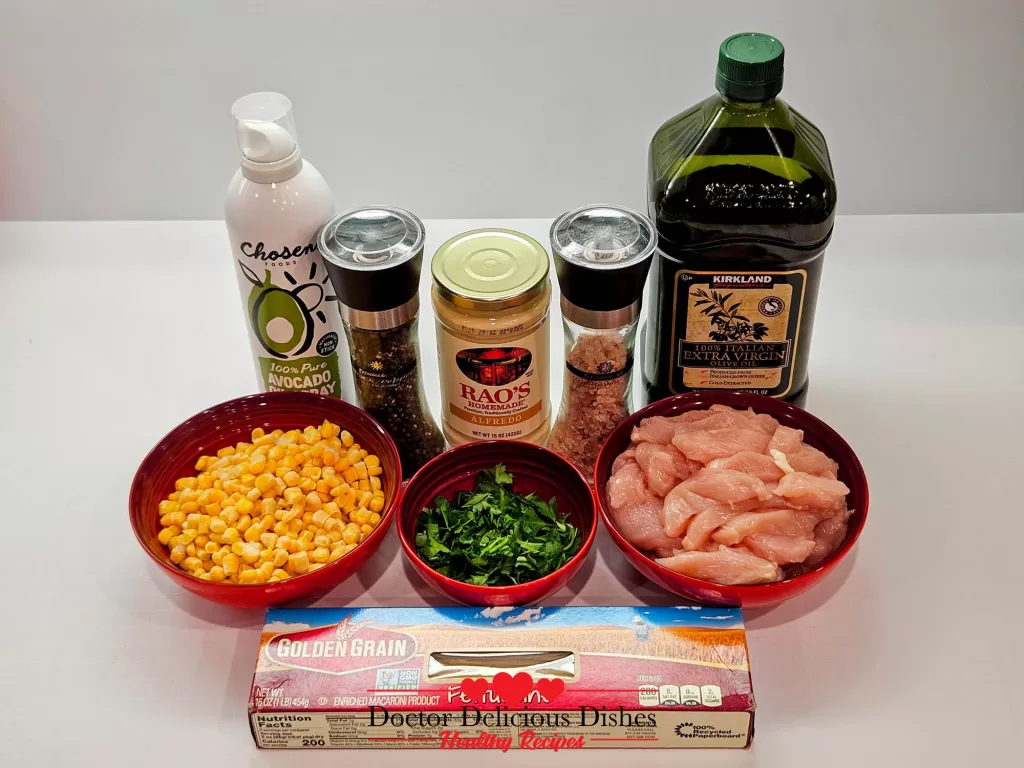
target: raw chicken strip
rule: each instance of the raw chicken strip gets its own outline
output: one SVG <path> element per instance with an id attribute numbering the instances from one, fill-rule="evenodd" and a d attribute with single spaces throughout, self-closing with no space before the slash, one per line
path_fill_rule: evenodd
<path id="1" fill-rule="evenodd" d="M 783 453 L 791 467 L 796 471 L 835 479 L 837 475 L 838 465 L 824 453 L 815 448 L 804 443 L 803 439 L 804 435 L 803 431 L 783 426 L 779 426 L 772 437 L 767 450 L 768 454 L 774 449 Z"/>
<path id="2" fill-rule="evenodd" d="M 612 475 L 616 474 L 619 470 L 623 468 L 628 461 L 634 460 L 635 454 L 635 449 L 631 447 L 618 456 L 617 456 L 612 465 L 611 470 Z"/>
<path id="3" fill-rule="evenodd" d="M 655 559 L 658 564 L 687 576 L 724 585 L 735 585 L 767 583 L 777 581 L 781 578 L 781 571 L 775 564 L 739 548 L 722 547 L 715 552 L 689 552 L 679 553 L 667 558 Z"/>
<path id="4" fill-rule="evenodd" d="M 648 486 L 655 495 L 662 497 L 666 496 L 680 481 L 687 479 L 690 475 L 690 470 L 686 458 L 670 444 L 664 445 L 655 443 L 643 442 L 638 445 L 635 450 L 635 459 L 645 474 Z"/>
<path id="5" fill-rule="evenodd" d="M 712 533 L 731 519 L 740 513 L 731 510 L 725 507 L 716 504 L 694 516 L 686 530 L 686 534 L 682 541 L 682 548 L 687 551 L 700 550 L 708 541 Z"/>
<path id="6" fill-rule="evenodd" d="M 803 431 L 784 426 L 779 426 L 774 433 L 767 447 L 766 453 L 770 452 L 772 449 L 777 450 L 787 455 L 799 451 L 803 444 Z"/>
<path id="7" fill-rule="evenodd" d="M 682 536 L 692 518 L 704 511 L 718 507 L 717 503 L 696 494 L 689 490 L 684 484 L 680 484 L 665 497 L 661 513 L 661 518 L 664 531 L 669 536 Z"/>
<path id="8" fill-rule="evenodd" d="M 635 461 L 629 461 L 608 480 L 607 493 L 611 515 L 620 534 L 639 549 L 670 550 L 679 548 L 682 544 L 679 538 L 666 535 L 661 522 L 661 500 L 653 496 L 647 487 L 643 472 Z"/>
<path id="9" fill-rule="evenodd" d="M 777 430 L 778 422 L 768 414 L 755 414 L 751 408 L 745 411 L 737 410 L 727 406 L 716 404 L 706 411 L 689 412 L 690 418 L 680 423 L 689 431 L 736 428 L 741 429 L 751 429 L 763 432 L 770 436 Z"/>
<path id="10" fill-rule="evenodd" d="M 791 536 L 756 533 L 744 538 L 743 543 L 753 554 L 779 565 L 803 562 L 815 548 L 815 541 L 809 537 L 803 538 Z"/>
<path id="11" fill-rule="evenodd" d="M 837 479 L 838 465 L 824 453 L 813 447 L 805 444 L 796 452 L 786 454 L 787 459 L 792 468 L 797 471 L 826 478 Z"/>
<path id="12" fill-rule="evenodd" d="M 822 521 L 814 528 L 814 546 L 810 554 L 803 563 L 807 566 L 814 567 L 821 563 L 837 549 L 845 538 L 848 527 L 848 520 L 853 512 L 849 510 L 845 510 Z"/>
<path id="13" fill-rule="evenodd" d="M 707 468 L 683 483 L 691 492 L 734 508 L 737 504 L 754 499 L 761 501 L 768 499 L 769 491 L 763 482 L 756 477 L 736 470 Z"/>
<path id="14" fill-rule="evenodd" d="M 631 434 L 631 438 L 634 443 L 649 442 L 665 445 L 670 443 L 680 424 L 668 417 L 653 416 L 643 419 L 638 427 L 634 427 Z"/>
<path id="15" fill-rule="evenodd" d="M 773 493 L 785 499 L 793 506 L 825 510 L 831 508 L 851 491 L 846 485 L 839 481 L 828 478 L 817 477 L 803 472 L 794 472 L 784 476 L 779 482 Z"/>
<path id="16" fill-rule="evenodd" d="M 705 464 L 716 459 L 730 457 L 742 451 L 764 453 L 771 438 L 763 432 L 745 428 L 732 428 L 693 432 L 685 430 L 678 430 L 672 439 L 673 445 L 689 458 Z"/>
<path id="17" fill-rule="evenodd" d="M 820 518 L 812 513 L 787 509 L 779 509 L 741 514 L 729 520 L 712 535 L 716 542 L 726 545 L 735 545 L 748 536 L 759 534 L 778 536 L 810 538 L 814 529 Z"/>
<path id="18" fill-rule="evenodd" d="M 752 475 L 764 482 L 776 482 L 783 476 L 784 472 L 771 457 L 764 454 L 750 451 L 743 451 L 727 458 L 715 459 L 708 464 L 708 469 L 723 469 L 734 470 Z"/>

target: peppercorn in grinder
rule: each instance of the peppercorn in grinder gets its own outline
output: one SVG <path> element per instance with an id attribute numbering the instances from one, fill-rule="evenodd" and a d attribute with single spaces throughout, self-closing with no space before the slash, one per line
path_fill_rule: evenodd
<path id="1" fill-rule="evenodd" d="M 395 441 L 401 460 L 403 475 L 406 479 L 444 449 L 444 439 L 427 407 L 420 372 L 417 326 L 419 307 L 418 293 L 425 235 L 423 223 L 414 215 L 401 209 L 380 207 L 351 210 L 334 216 L 320 230 L 317 243 L 341 307 L 341 315 L 349 344 L 350 358 L 358 405 L 381 423 Z"/>

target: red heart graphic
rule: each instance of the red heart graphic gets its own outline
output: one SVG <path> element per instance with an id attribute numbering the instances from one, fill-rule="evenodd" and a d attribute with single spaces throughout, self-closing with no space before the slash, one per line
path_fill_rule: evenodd
<path id="1" fill-rule="evenodd" d="M 461 681 L 461 692 L 472 701 L 481 701 L 488 688 L 488 684 L 486 680 L 482 678 L 476 679 L 468 678 Z"/>
<path id="2" fill-rule="evenodd" d="M 502 701 L 509 705 L 517 705 L 523 702 L 533 689 L 533 680 L 527 672 L 519 672 L 514 677 L 502 671 L 494 676 L 491 689 Z"/>
<path id="3" fill-rule="evenodd" d="M 563 680 L 559 678 L 542 678 L 536 681 L 536 689 L 545 700 L 549 702 L 558 696 L 564 691 L 565 685 Z"/>

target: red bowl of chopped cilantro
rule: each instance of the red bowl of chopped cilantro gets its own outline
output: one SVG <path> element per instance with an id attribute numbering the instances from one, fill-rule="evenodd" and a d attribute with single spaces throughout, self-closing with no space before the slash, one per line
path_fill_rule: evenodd
<path id="1" fill-rule="evenodd" d="M 420 469 L 404 489 L 399 512 L 399 537 L 410 564 L 437 592 L 460 603 L 474 605 L 528 605 L 538 601 L 563 587 L 587 559 L 598 527 L 594 495 L 585 478 L 571 463 L 543 447 L 519 441 L 488 441 L 461 445 L 438 456 Z"/>

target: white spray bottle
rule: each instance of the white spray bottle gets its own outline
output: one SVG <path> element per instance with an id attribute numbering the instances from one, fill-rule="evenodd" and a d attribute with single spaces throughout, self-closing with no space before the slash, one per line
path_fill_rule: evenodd
<path id="1" fill-rule="evenodd" d="M 328 184 L 312 164 L 302 158 L 297 140 L 290 99 L 275 93 L 254 93 L 237 100 L 232 108 L 241 154 L 241 166 L 230 183 L 225 204 L 225 217 L 256 368 L 262 391 L 289 390 L 307 391 L 352 400 L 352 384 L 340 377 L 348 374 L 348 365 L 339 365 L 339 358 L 347 363 L 347 347 L 338 305 L 315 242 L 318 230 L 334 213 L 333 199 Z"/>

